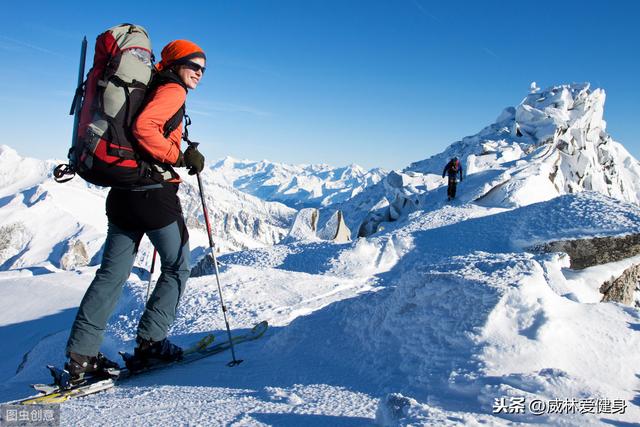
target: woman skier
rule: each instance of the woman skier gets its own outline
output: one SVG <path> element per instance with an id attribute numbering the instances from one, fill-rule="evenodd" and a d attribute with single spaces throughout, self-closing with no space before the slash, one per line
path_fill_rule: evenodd
<path id="1" fill-rule="evenodd" d="M 204 51 L 194 43 L 186 40 L 175 40 L 164 47 L 161 53 L 161 60 L 156 66 L 157 72 L 152 81 L 146 102 L 131 129 L 141 151 L 153 162 L 162 164 L 164 170 L 171 171 L 160 184 L 131 188 L 112 188 L 107 196 L 106 207 L 108 230 L 101 265 L 86 292 L 78 310 L 66 347 L 66 352 L 69 359 L 65 366 L 73 383 L 83 379 L 85 375 L 102 375 L 107 369 L 119 367 L 99 352 L 104 330 L 121 294 L 123 285 L 129 276 L 142 235 L 147 235 L 160 255 L 161 274 L 142 314 L 137 330 L 136 347 L 134 353 L 136 362 L 143 366 L 153 360 L 172 361 L 182 358 L 182 349 L 167 339 L 167 332 L 175 318 L 177 306 L 189 276 L 189 238 L 177 193 L 180 179 L 171 166 L 189 168 L 189 174 L 199 173 L 204 168 L 204 156 L 193 146 L 181 152 L 182 120 L 188 90 L 196 88 L 204 74 L 206 57 Z M 168 122 L 175 124 L 167 129 Z"/>

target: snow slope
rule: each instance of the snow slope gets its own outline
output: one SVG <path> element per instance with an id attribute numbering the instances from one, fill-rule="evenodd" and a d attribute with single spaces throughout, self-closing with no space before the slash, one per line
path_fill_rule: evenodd
<path id="1" fill-rule="evenodd" d="M 556 239 L 628 234 L 640 232 L 640 208 L 589 191 L 507 211 L 468 204 L 424 214 L 417 212 L 374 237 L 340 245 L 323 242 L 296 242 L 223 255 L 221 278 L 233 328 L 246 328 L 265 318 L 273 326 L 263 339 L 237 348 L 245 362 L 235 369 L 225 367 L 228 353 L 187 366 L 136 378 L 109 392 L 63 405 L 64 425 L 126 425 L 143 423 L 151 417 L 164 424 L 251 425 L 374 425 L 463 425 L 484 422 L 497 426 L 518 422 L 564 425 L 597 425 L 609 419 L 627 423 L 640 420 L 636 397 L 640 315 L 637 310 L 610 303 L 597 303 L 597 282 L 606 275 L 622 271 L 638 258 L 576 272 L 569 270 L 566 255 L 535 255 L 524 250 L 532 245 Z M 61 284 L 0 273 L 4 318 L 0 330 L 9 341 L 25 330 L 39 333 L 24 337 L 2 366 L 3 384 L 0 393 L 4 401 L 28 393 L 27 383 L 43 379 L 45 362 L 63 362 L 62 351 L 73 311 L 91 274 L 91 268 Z M 224 335 L 215 281 L 209 276 L 191 279 L 171 335 L 183 345 L 212 330 Z M 527 399 L 625 399 L 626 414 L 562 415 L 492 414 L 494 399 L 523 397 Z M 104 350 L 114 358 L 117 349 L 131 348 L 147 285 L 133 274 L 108 329 Z M 75 287 L 71 296 L 54 301 L 36 297 L 29 312 L 23 313 L 17 302 L 44 286 L 58 292 Z M 11 369 L 22 362 L 20 372 Z"/>

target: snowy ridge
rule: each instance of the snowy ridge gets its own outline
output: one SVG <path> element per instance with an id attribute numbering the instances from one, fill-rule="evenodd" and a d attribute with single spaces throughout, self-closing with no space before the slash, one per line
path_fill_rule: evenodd
<path id="1" fill-rule="evenodd" d="M 348 166 L 335 168 L 325 164 L 311 165 L 292 165 L 270 162 L 265 160 L 261 161 L 238 160 L 231 157 L 226 157 L 211 166 L 215 179 L 240 190 L 265 200 L 281 202 L 291 207 L 299 209 L 305 207 L 321 207 L 349 200 L 361 192 L 367 187 L 378 183 L 386 175 L 386 171 L 377 168 L 367 171 L 358 165 L 352 164 Z"/>
<path id="2" fill-rule="evenodd" d="M 597 191 L 615 198 L 640 204 L 640 163 L 629 154 L 626 149 L 607 134 L 604 113 L 605 93 L 603 89 L 591 90 L 589 83 L 549 87 L 546 91 L 530 93 L 517 107 L 507 107 L 494 123 L 477 134 L 452 144 L 447 150 L 426 160 L 414 163 L 404 171 L 440 175 L 447 160 L 457 155 L 464 164 L 466 176 L 485 171 L 502 171 L 491 182 L 485 194 L 487 200 L 505 206 L 517 206 L 549 199 L 558 195 L 583 191 Z"/>
<path id="3" fill-rule="evenodd" d="M 391 172 L 382 182 L 385 194 L 369 207 L 369 212 L 360 226 L 360 235 L 369 235 L 376 232 L 383 223 L 399 220 L 415 210 L 434 210 L 442 207 L 446 198 L 446 182 L 441 176 L 444 165 L 454 156 L 460 158 L 464 169 L 464 180 L 458 187 L 457 200 L 462 203 L 473 202 L 488 207 L 509 209 L 548 200 L 561 195 L 589 191 L 595 191 L 620 200 L 640 204 L 640 163 L 606 133 L 606 123 L 603 118 L 605 94 L 603 89 L 591 90 L 588 83 L 552 87 L 542 92 L 532 92 L 515 108 L 506 108 L 494 123 L 475 135 L 454 143 L 441 153 L 412 164 L 401 172 Z M 373 200 L 380 194 L 380 188 L 369 190 Z M 347 201 L 341 208 L 348 213 L 351 202 Z"/>

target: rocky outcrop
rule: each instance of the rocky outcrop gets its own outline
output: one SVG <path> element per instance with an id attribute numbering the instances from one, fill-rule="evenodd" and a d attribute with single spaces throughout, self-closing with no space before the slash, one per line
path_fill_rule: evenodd
<path id="1" fill-rule="evenodd" d="M 568 254 L 570 258 L 570 267 L 573 269 L 583 269 L 595 265 L 618 261 L 635 256 L 640 254 L 640 234 L 630 234 L 632 235 L 605 237 L 551 242 L 532 248 L 536 252 L 564 252 Z"/>
<path id="2" fill-rule="evenodd" d="M 68 242 L 67 249 L 60 260 L 60 267 L 65 270 L 72 270 L 79 267 L 83 267 L 88 265 L 90 260 L 85 243 L 80 240 L 73 240 Z"/>
<path id="3" fill-rule="evenodd" d="M 0 227 L 0 265 L 13 262 L 12 258 L 20 253 L 28 244 L 32 237 L 31 233 L 30 233 L 22 222 L 15 222 Z"/>
<path id="4" fill-rule="evenodd" d="M 338 243 L 345 243 L 351 241 L 351 232 L 344 220 L 344 217 L 341 210 L 336 210 L 322 229 L 318 230 L 317 236 L 324 240 L 329 240 Z"/>
<path id="5" fill-rule="evenodd" d="M 351 232 L 345 222 L 344 215 L 340 210 L 334 211 L 328 221 L 321 227 L 319 227 L 320 211 L 315 208 L 304 208 L 299 211 L 293 225 L 283 243 L 289 243 L 301 241 L 306 241 L 306 242 L 322 240 L 338 243 L 343 243 L 351 241 Z"/>
<path id="6" fill-rule="evenodd" d="M 319 211 L 315 208 L 305 208 L 300 210 L 297 214 L 293 224 L 287 236 L 283 241 L 283 243 L 288 243 L 296 241 L 311 241 L 319 239 L 316 235 L 318 227 Z"/>
<path id="7" fill-rule="evenodd" d="M 620 277 L 607 281 L 600 287 L 600 291 L 603 295 L 602 302 L 619 302 L 623 304 L 633 306 L 633 305 L 640 306 L 635 300 L 634 295 L 637 290 L 640 290 L 640 264 L 636 264 L 626 269 Z"/>
<path id="8" fill-rule="evenodd" d="M 420 204 L 419 196 L 425 192 L 416 188 L 417 183 L 424 184 L 420 176 L 417 180 L 414 176 L 408 174 L 391 171 L 383 181 L 386 192 L 386 196 L 371 208 L 369 212 L 359 227 L 358 237 L 367 237 L 377 232 L 383 228 L 382 223 L 395 221 L 405 216 L 419 208 Z"/>
<path id="9" fill-rule="evenodd" d="M 199 277 L 214 274 L 215 270 L 212 256 L 209 254 L 207 254 L 192 268 L 190 273 L 190 277 Z M 221 263 L 218 263 L 219 268 Z"/>
<path id="10" fill-rule="evenodd" d="M 371 208 L 361 224 L 358 231 L 358 237 L 368 237 L 380 230 L 382 223 L 391 221 L 389 204 L 388 199 L 384 198 Z"/>

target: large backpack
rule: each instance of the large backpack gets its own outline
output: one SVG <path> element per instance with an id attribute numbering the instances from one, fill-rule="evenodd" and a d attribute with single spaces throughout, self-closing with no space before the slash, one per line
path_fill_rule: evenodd
<path id="1" fill-rule="evenodd" d="M 69 152 L 69 165 L 60 165 L 53 174 L 59 182 L 63 182 L 69 179 L 60 179 L 60 175 L 77 173 L 88 182 L 101 186 L 132 187 L 153 184 L 176 176 L 170 166 L 158 164 L 139 150 L 131 129 L 134 121 L 149 93 L 155 71 L 150 40 L 144 27 L 131 24 L 122 24 L 108 30 L 97 37 L 93 65 L 81 89 L 84 89 L 76 137 Z M 165 125 L 165 136 L 167 128 L 172 130 L 179 126 L 184 114 L 184 106 Z M 166 82 L 167 78 L 154 78 L 153 87 Z"/>
<path id="2" fill-rule="evenodd" d="M 454 174 L 458 172 L 460 166 L 460 162 L 459 159 L 453 159 L 450 161 L 449 170 L 449 171 L 453 173 Z"/>

